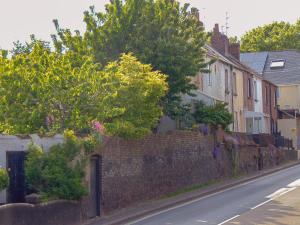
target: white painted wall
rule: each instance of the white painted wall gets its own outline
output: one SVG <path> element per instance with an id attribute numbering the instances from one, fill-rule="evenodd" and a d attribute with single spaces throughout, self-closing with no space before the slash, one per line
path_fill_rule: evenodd
<path id="1" fill-rule="evenodd" d="M 45 151 L 48 151 L 50 147 L 56 144 L 64 142 L 63 141 L 63 136 L 61 135 L 56 135 L 52 137 L 45 137 L 41 138 L 37 135 L 30 135 L 30 137 L 26 138 L 21 138 L 16 136 L 8 135 L 0 135 L 0 167 L 5 168 L 6 168 L 6 152 L 11 151 L 27 151 L 29 143 L 32 141 L 37 144 L 41 146 L 42 146 Z M 6 201 L 6 191 L 2 191 L 1 193 L 0 191 L 0 203 L 5 203 Z"/>
<path id="2" fill-rule="evenodd" d="M 229 107 L 231 111 L 232 105 L 232 98 L 231 93 L 232 87 L 232 75 L 230 69 L 230 67 L 225 63 L 219 60 L 216 61 L 216 62 L 211 65 L 211 79 L 212 81 L 210 86 L 209 79 L 209 73 L 203 74 L 203 90 L 204 94 L 211 96 L 215 99 L 217 99 L 221 101 L 229 103 Z M 229 94 L 225 94 L 225 70 L 228 70 L 228 88 L 230 92 Z M 207 59 L 210 60 L 212 59 Z"/>

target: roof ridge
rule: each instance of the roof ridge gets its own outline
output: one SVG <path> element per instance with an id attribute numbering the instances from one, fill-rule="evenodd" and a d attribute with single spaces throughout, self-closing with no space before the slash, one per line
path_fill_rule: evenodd
<path id="1" fill-rule="evenodd" d="M 254 54 L 267 53 L 267 54 L 275 52 L 299 52 L 300 54 L 300 50 L 296 49 L 286 49 L 284 50 L 278 50 L 266 51 L 262 51 L 254 52 L 256 51 L 250 52 L 243 52 L 240 54 Z"/>

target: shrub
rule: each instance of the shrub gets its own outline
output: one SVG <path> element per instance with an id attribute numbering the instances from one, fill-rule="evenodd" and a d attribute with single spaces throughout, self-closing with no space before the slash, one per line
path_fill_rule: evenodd
<path id="1" fill-rule="evenodd" d="M 7 188 L 9 184 L 9 177 L 7 172 L 6 169 L 0 168 L 0 191 L 1 191 Z"/>
<path id="2" fill-rule="evenodd" d="M 55 199 L 78 200 L 87 194 L 87 190 L 84 186 L 82 182 L 84 175 L 84 159 L 81 155 L 82 144 L 77 139 L 72 131 L 66 131 L 64 143 L 51 147 L 48 153 L 43 153 L 40 148 L 35 145 L 31 145 L 29 151 L 28 156 L 26 160 L 25 167 L 26 180 L 31 190 L 42 195 L 43 199 L 49 200 Z"/>
<path id="3" fill-rule="evenodd" d="M 226 129 L 232 122 L 233 124 L 233 118 L 232 114 L 228 111 L 226 103 L 217 103 L 216 105 L 210 106 L 205 105 L 203 102 L 197 102 L 195 105 L 195 110 L 193 114 L 193 116 L 195 119 L 197 123 L 202 123 L 207 124 L 217 129 L 218 125 L 222 126 L 223 129 Z"/>
<path id="4" fill-rule="evenodd" d="M 42 148 L 39 146 L 33 143 L 32 142 L 29 146 L 27 157 L 25 163 L 25 175 L 29 190 L 33 192 L 35 192 L 41 189 L 42 179 L 42 174 L 41 174 L 44 158 L 45 160 L 45 155 Z"/>

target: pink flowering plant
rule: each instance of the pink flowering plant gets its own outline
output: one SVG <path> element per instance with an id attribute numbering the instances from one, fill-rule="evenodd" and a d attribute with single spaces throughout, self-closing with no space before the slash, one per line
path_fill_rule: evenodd
<path id="1" fill-rule="evenodd" d="M 100 122 L 96 120 L 91 121 L 91 125 L 92 131 L 90 136 L 85 139 L 83 145 L 84 143 L 85 154 L 88 155 L 94 151 L 97 145 L 101 145 L 103 142 L 103 136 L 105 133 L 105 129 L 104 125 Z"/>
<path id="2" fill-rule="evenodd" d="M 104 125 L 99 122 L 100 121 L 94 120 L 92 122 L 92 127 L 93 131 L 102 135 L 104 135 L 105 131 L 105 129 Z"/>

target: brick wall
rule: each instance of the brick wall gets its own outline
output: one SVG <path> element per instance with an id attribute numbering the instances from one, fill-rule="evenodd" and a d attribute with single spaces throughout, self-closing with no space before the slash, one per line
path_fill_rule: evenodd
<path id="1" fill-rule="evenodd" d="M 263 109 L 264 113 L 270 115 L 272 120 L 269 122 L 274 121 L 272 122 L 274 127 L 274 123 L 276 123 L 278 118 L 277 111 L 276 93 L 277 87 L 269 82 L 264 80 L 262 84 L 263 96 Z M 275 131 L 274 128 L 273 129 L 273 131 Z"/>
<path id="2" fill-rule="evenodd" d="M 236 134 L 232 136 L 220 133 L 215 137 L 211 135 L 206 136 L 198 132 L 178 131 L 174 131 L 167 134 L 161 134 L 151 135 L 141 140 L 135 141 L 116 138 L 107 139 L 104 145 L 98 152 L 102 157 L 102 198 L 101 196 L 102 212 L 105 214 L 118 209 L 126 207 L 145 200 L 156 199 L 181 189 L 195 185 L 204 184 L 212 181 L 231 177 L 237 173 L 240 174 L 250 173 L 258 170 L 259 157 L 263 155 L 263 161 L 260 160 L 265 167 L 271 167 L 295 158 L 291 151 L 280 151 L 274 147 L 272 149 L 267 147 L 260 150 L 253 140 L 244 134 Z M 233 166 L 233 158 L 238 157 L 237 165 Z"/>

